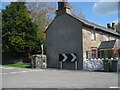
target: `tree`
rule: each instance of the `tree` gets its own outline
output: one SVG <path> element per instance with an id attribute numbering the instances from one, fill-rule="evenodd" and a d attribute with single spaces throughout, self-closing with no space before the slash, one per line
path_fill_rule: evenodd
<path id="1" fill-rule="evenodd" d="M 70 8 L 71 6 L 71 11 L 72 15 L 76 16 L 76 17 L 85 19 L 85 17 L 82 11 L 82 9 L 77 6 L 76 6 L 71 3 L 69 3 Z"/>
<path id="2" fill-rule="evenodd" d="M 46 37 L 44 31 L 45 33 L 46 27 L 48 27 L 50 23 L 51 23 L 55 16 L 55 11 L 56 3 L 54 2 L 27 2 L 27 3 L 26 5 L 29 11 L 30 15 L 31 16 L 33 21 L 35 21 L 38 25 L 39 30 L 38 31 L 38 35 L 41 39 L 41 43 L 44 44 L 44 50 L 45 52 L 46 41 Z M 70 4 L 72 14 L 78 17 L 85 18 L 85 17 L 82 13 L 81 9 L 76 6 L 75 6 L 70 3 L 69 6 Z M 77 12 L 78 11 L 80 12 Z"/>
<path id="3" fill-rule="evenodd" d="M 38 31 L 38 35 L 41 39 L 41 43 L 44 44 L 44 50 L 45 52 L 46 41 L 46 37 L 44 32 L 45 32 L 46 28 L 46 26 L 47 28 L 50 23 L 51 23 L 54 18 L 55 14 L 55 3 L 53 2 L 27 2 L 26 6 L 27 6 L 28 9 L 33 21 L 35 21 L 38 25 L 39 30 Z"/>
<path id="4" fill-rule="evenodd" d="M 45 39 L 46 39 L 45 35 L 44 31 L 45 32 L 46 28 L 46 26 L 47 28 L 50 23 L 51 23 L 55 16 L 55 12 L 56 4 L 55 2 L 27 2 L 26 6 L 27 6 L 28 9 L 33 21 L 34 21 L 38 24 L 39 32 L 38 30 L 38 35 L 41 39 L 43 44 L 44 43 L 45 45 Z M 85 16 L 83 14 L 81 9 L 76 6 L 75 6 L 70 3 L 67 3 L 70 5 L 72 14 L 78 17 L 85 18 Z M 80 12 L 77 12 L 78 11 Z"/>
<path id="5" fill-rule="evenodd" d="M 27 7 L 25 6 L 25 2 L 11 2 L 11 4 L 7 6 L 5 10 L 2 10 L 2 38 L 3 53 L 11 55 L 14 57 L 21 57 L 19 56 L 24 57 L 29 57 L 27 56 L 33 53 L 37 53 L 40 52 L 40 44 L 41 44 L 40 40 L 37 36 L 38 27 L 36 23 L 32 21 L 32 20 L 28 11 Z"/>

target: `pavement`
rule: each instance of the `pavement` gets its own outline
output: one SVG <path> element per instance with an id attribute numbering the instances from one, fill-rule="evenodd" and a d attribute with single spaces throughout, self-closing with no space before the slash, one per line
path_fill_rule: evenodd
<path id="1" fill-rule="evenodd" d="M 20 68 L 14 67 L 0 66 L 1 70 L 2 68 L 2 73 L 0 73 L 1 76 L 2 74 L 2 88 L 118 88 L 118 73 L 108 72 L 98 72 L 80 71 L 69 70 L 51 69 L 32 69 Z"/>

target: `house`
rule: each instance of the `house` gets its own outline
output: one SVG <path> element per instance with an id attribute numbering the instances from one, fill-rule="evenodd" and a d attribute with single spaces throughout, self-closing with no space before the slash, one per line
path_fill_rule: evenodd
<path id="1" fill-rule="evenodd" d="M 60 54 L 64 55 L 63 56 L 64 61 L 67 60 L 67 55 L 69 54 L 73 54 L 73 52 L 76 56 L 77 65 L 75 67 L 75 62 L 72 62 L 68 61 L 62 63 L 62 68 L 65 69 L 74 69 L 77 67 L 78 70 L 81 70 L 83 66 L 83 59 L 88 58 L 109 58 L 106 56 L 110 56 L 108 57 L 111 58 L 117 53 L 115 51 L 119 49 L 120 43 L 120 34 L 118 34 L 115 30 L 115 22 L 114 24 L 113 22 L 111 27 L 110 24 L 107 24 L 108 27 L 107 28 L 99 25 L 95 23 L 89 21 L 82 18 L 78 18 L 75 16 L 71 14 L 70 8 L 67 2 L 58 2 L 58 10 L 56 10 L 56 17 L 48 27 L 46 30 L 46 46 L 47 62 L 48 68 L 59 68 L 61 67 L 60 58 Z M 108 54 L 110 54 L 110 55 L 106 55 Z M 107 54 L 106 53 L 107 51 Z"/>

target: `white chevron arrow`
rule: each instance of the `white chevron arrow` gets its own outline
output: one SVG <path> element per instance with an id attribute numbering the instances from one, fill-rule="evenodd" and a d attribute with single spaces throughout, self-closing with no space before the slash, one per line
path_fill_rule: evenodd
<path id="1" fill-rule="evenodd" d="M 72 62 L 76 60 L 74 59 L 78 58 L 73 54 L 71 54 L 73 58 L 71 61 Z"/>
<path id="2" fill-rule="evenodd" d="M 61 54 L 64 56 L 64 59 L 61 61 L 65 62 L 67 60 L 67 56 L 65 54 Z"/>

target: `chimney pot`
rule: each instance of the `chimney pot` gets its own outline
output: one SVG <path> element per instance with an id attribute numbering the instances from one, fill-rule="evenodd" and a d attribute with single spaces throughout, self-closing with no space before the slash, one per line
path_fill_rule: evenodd
<path id="1" fill-rule="evenodd" d="M 115 22 L 112 22 L 112 29 L 115 30 Z"/>
<path id="2" fill-rule="evenodd" d="M 107 23 L 107 28 L 111 29 L 109 28 L 111 28 L 110 23 Z"/>

